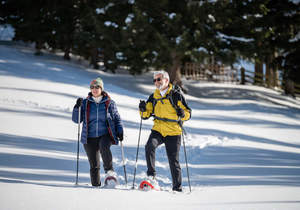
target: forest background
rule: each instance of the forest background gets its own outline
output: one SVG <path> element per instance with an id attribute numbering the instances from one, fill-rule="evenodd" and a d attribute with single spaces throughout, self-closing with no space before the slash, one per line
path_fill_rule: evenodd
<path id="1" fill-rule="evenodd" d="M 159 1 L 151 0 L 72 0 L 68 1 L 52 0 L 29 0 L 25 1 L 9 0 L 2 0 L 0 7 L 0 24 L 5 26 L 9 25 L 13 27 L 15 33 L 14 40 L 29 43 L 34 43 L 36 50 L 36 55 L 41 55 L 44 48 L 54 52 L 60 51 L 64 53 L 64 59 L 71 59 L 71 55 L 77 55 L 89 61 L 92 68 L 115 72 L 118 68 L 127 70 L 132 74 L 140 74 L 153 69 L 165 69 L 170 73 L 171 81 L 182 86 L 182 73 L 186 63 L 195 63 L 209 65 L 225 65 L 231 67 L 242 60 L 251 62 L 255 66 L 253 83 L 273 88 L 278 86 L 287 89 L 289 84 L 300 84 L 300 32 L 300 8 L 298 0 L 245 0 L 241 1 L 217 0 L 187 0 L 177 1 L 163 0 Z"/>

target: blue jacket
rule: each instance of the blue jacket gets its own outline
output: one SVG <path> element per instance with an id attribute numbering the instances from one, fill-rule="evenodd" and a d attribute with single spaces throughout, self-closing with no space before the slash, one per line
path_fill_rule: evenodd
<path id="1" fill-rule="evenodd" d="M 108 133 L 111 138 L 112 144 L 118 144 L 117 134 L 123 134 L 123 127 L 122 122 L 115 103 L 104 90 L 102 93 L 103 97 L 99 104 L 96 104 L 92 97 L 91 92 L 85 100 L 84 98 L 81 108 L 80 122 L 83 122 L 82 130 L 81 135 L 81 142 L 86 145 L 87 142 L 87 138 L 92 137 L 98 137 Z M 74 107 L 72 115 L 72 121 L 78 124 L 78 118 L 79 108 Z"/>

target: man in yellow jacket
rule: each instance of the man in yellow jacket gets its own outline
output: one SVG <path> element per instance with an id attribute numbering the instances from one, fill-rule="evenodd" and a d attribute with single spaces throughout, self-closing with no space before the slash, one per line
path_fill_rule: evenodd
<path id="1" fill-rule="evenodd" d="M 151 130 L 151 133 L 145 147 L 147 166 L 148 170 L 147 171 L 148 179 L 156 182 L 155 178 L 156 174 L 155 167 L 155 151 L 158 146 L 164 143 L 169 162 L 170 169 L 173 183 L 173 191 L 182 191 L 182 182 L 181 169 L 179 159 L 179 154 L 181 142 L 182 125 L 183 121 L 189 120 L 191 116 L 191 110 L 188 106 L 185 99 L 180 91 L 176 90 L 170 82 L 168 73 L 165 71 L 154 72 L 154 77 L 153 81 L 156 87 L 156 89 L 154 93 L 150 95 L 147 101 L 141 101 L 139 105 L 140 114 L 143 119 L 147 119 L 153 116 L 154 118 L 154 124 Z"/>

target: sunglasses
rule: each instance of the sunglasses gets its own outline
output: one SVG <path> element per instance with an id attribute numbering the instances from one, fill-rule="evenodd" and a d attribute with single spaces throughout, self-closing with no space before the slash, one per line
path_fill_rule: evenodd
<path id="1" fill-rule="evenodd" d="M 163 79 L 161 78 L 156 78 L 158 79 L 153 79 L 153 83 L 155 83 L 157 80 L 159 82 Z"/>
<path id="2" fill-rule="evenodd" d="M 92 85 L 91 84 L 90 89 L 95 89 L 93 88 L 99 89 L 101 87 L 98 85 L 96 86 Z"/>

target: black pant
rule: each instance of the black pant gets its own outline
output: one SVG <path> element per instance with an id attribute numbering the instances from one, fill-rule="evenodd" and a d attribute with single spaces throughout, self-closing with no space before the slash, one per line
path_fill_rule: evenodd
<path id="1" fill-rule="evenodd" d="M 148 167 L 147 174 L 149 176 L 154 176 L 156 175 L 155 166 L 155 151 L 158 146 L 164 143 L 165 145 L 167 156 L 168 156 L 169 164 L 171 172 L 173 185 L 173 190 L 180 189 L 181 189 L 182 177 L 181 173 L 181 169 L 179 159 L 179 154 L 181 143 L 181 135 L 163 137 L 159 132 L 152 130 L 152 131 L 146 144 L 145 149 L 146 153 L 147 169 Z"/>
<path id="2" fill-rule="evenodd" d="M 112 161 L 112 154 L 110 148 L 112 144 L 109 135 L 103 135 L 103 136 L 96 138 L 88 138 L 87 143 L 88 144 L 84 144 L 84 148 L 88 157 L 89 162 L 90 166 L 90 172 L 91 184 L 94 186 L 99 186 L 101 185 L 100 176 L 100 153 L 102 158 L 103 162 L 104 171 L 106 172 L 110 170 L 113 170 Z"/>

